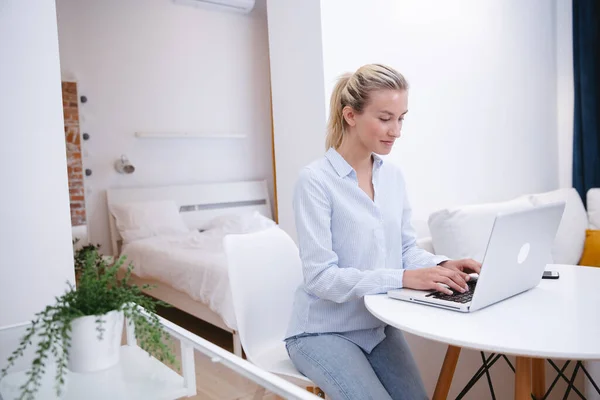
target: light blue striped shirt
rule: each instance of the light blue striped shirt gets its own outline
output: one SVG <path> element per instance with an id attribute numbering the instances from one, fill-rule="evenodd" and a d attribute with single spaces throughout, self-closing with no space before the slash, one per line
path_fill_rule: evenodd
<path id="1" fill-rule="evenodd" d="M 385 324 L 370 314 L 364 305 L 363 296 L 370 294 L 384 293 L 391 289 L 401 288 L 404 270 L 435 266 L 448 258 L 433 255 L 417 247 L 415 232 L 410 222 L 411 212 L 406 193 L 404 178 L 398 168 L 374 155 L 373 173 L 374 201 L 359 187 L 356 172 L 333 147 L 323 157 L 302 169 L 295 187 L 293 204 L 299 247 L 303 268 L 304 281 L 296 291 L 292 316 L 287 337 L 308 333 L 334 333 L 344 337 L 369 352 L 385 338 L 384 330 Z"/>

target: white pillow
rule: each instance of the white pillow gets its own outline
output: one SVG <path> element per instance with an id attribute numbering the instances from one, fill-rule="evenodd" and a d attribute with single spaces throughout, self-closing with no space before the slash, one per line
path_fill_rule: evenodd
<path id="1" fill-rule="evenodd" d="M 179 212 L 179 208 L 175 201 L 161 201 L 135 202 L 128 203 L 112 204 L 109 209 L 115 218 L 118 231 L 123 239 L 124 243 L 129 243 L 133 241 L 160 235 L 171 235 L 189 233 L 190 229 L 186 225 Z"/>
<path id="2" fill-rule="evenodd" d="M 257 211 L 252 212 L 235 214 L 227 214 L 215 217 L 209 221 L 204 230 L 207 231 L 215 231 L 217 230 L 224 234 L 238 234 L 249 233 L 263 230 L 272 226 L 276 225 L 274 221 L 264 216 Z"/>
<path id="3" fill-rule="evenodd" d="M 600 230 L 600 188 L 592 188 L 587 193 L 587 208 L 589 223 L 589 229 L 596 230 Z"/>
<path id="4" fill-rule="evenodd" d="M 434 248 L 436 255 L 443 255 L 453 259 L 472 258 L 480 262 L 483 260 L 496 215 L 501 212 L 507 212 L 518 211 L 534 207 L 527 197 L 523 196 L 510 201 L 466 206 L 440 210 L 430 215 L 428 222 Z"/>
<path id="5" fill-rule="evenodd" d="M 564 213 L 556 235 L 552 250 L 552 258 L 554 263 L 576 265 L 580 260 L 583 250 L 588 222 L 588 217 L 582 201 L 577 191 L 572 188 L 567 188 L 533 195 L 529 196 L 532 203 L 536 206 L 562 201 L 566 202 Z"/>

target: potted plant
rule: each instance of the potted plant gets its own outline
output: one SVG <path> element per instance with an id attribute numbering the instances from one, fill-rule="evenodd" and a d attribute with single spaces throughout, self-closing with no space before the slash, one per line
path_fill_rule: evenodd
<path id="1" fill-rule="evenodd" d="M 56 365 L 56 393 L 60 396 L 67 372 L 91 372 L 109 368 L 118 363 L 124 318 L 128 319 L 135 327 L 135 335 L 141 348 L 162 361 L 166 361 L 174 365 L 176 361 L 168 343 L 169 335 L 163 330 L 158 318 L 154 313 L 157 305 L 167 305 L 142 294 L 142 288 L 128 283 L 134 266 L 129 265 L 123 278 L 119 279 L 118 272 L 125 262 L 124 256 L 111 266 L 99 253 L 99 245 L 87 245 L 75 252 L 74 259 L 77 287 L 68 282 L 68 290 L 35 316 L 17 348 L 8 359 L 8 366 L 0 372 L 0 380 L 4 378 L 17 359 L 23 355 L 28 346 L 35 342 L 37 347 L 26 381 L 21 388 L 21 399 L 33 399 L 52 356 Z"/>

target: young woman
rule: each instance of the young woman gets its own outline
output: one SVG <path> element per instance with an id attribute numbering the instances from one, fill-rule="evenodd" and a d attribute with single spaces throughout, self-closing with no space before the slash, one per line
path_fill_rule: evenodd
<path id="1" fill-rule="evenodd" d="M 363 296 L 398 288 L 431 289 L 452 293 L 447 287 L 463 292 L 467 289 L 468 272 L 480 272 L 480 264 L 473 260 L 452 260 L 431 254 L 417 247 L 415 233 L 410 223 L 411 213 L 403 177 L 398 169 L 378 156 L 388 154 L 400 135 L 403 121 L 407 112 L 408 86 L 403 76 L 390 67 L 375 64 L 363 66 L 354 73 L 344 75 L 335 86 L 331 99 L 325 156 L 302 169 L 296 185 L 293 204 L 304 277 L 304 282 L 296 291 L 293 314 L 286 341 L 287 350 L 297 369 L 313 381 L 332 399 L 382 400 L 391 399 L 421 400 L 427 398 L 420 375 L 402 333 L 371 315 L 364 306 Z"/>

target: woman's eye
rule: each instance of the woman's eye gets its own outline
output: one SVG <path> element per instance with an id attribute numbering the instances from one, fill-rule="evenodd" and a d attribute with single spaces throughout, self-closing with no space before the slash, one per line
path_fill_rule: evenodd
<path id="1" fill-rule="evenodd" d="M 381 121 L 386 122 L 390 121 L 389 117 L 388 119 L 383 118 L 379 118 Z"/>

